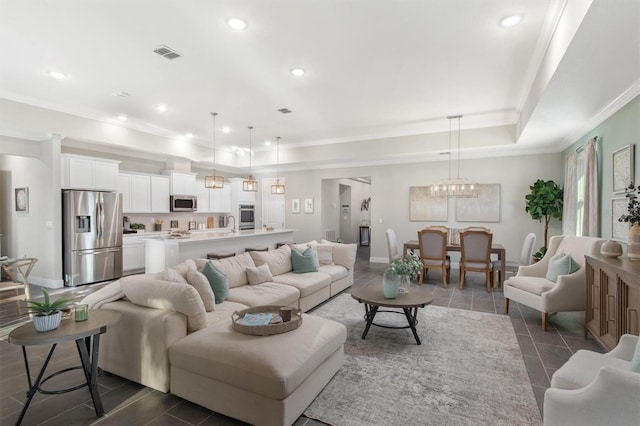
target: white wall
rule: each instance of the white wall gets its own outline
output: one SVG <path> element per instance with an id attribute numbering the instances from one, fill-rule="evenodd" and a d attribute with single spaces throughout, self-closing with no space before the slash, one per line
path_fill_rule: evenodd
<path id="1" fill-rule="evenodd" d="M 4 236 L 2 254 L 12 257 L 35 257 L 39 259 L 34 268 L 29 279 L 30 283 L 53 288 L 62 287 L 61 230 L 60 153 L 60 138 L 54 137 L 52 141 L 40 142 L 39 156 L 35 158 L 27 156 L 0 155 L 0 196 L 1 224 Z M 29 187 L 29 212 L 15 212 L 14 188 Z"/>
<path id="2" fill-rule="evenodd" d="M 321 212 L 326 211 L 323 203 L 334 201 L 323 199 L 322 180 L 364 176 L 371 176 L 371 257 L 373 261 L 386 261 L 387 257 L 384 232 L 388 228 L 395 228 L 400 243 L 417 237 L 417 230 L 435 222 L 409 222 L 409 187 L 435 183 L 448 175 L 448 162 L 358 167 L 352 168 L 302 172 L 287 174 L 286 213 L 286 226 L 297 230 L 293 238 L 298 242 L 324 238 Z M 533 220 L 525 211 L 525 195 L 530 191 L 529 186 L 539 178 L 551 179 L 562 185 L 561 154 L 547 154 L 543 155 L 519 156 L 501 158 L 465 160 L 461 161 L 461 175 L 480 183 L 501 183 L 500 223 L 459 223 L 455 221 L 455 200 L 449 200 L 449 215 L 448 226 L 461 228 L 475 224 L 486 225 L 493 230 L 495 242 L 503 244 L 506 248 L 508 259 L 518 260 L 525 234 L 535 232 L 541 247 L 543 235 L 543 224 Z M 315 198 L 315 208 L 314 214 L 292 214 L 290 210 L 292 198 Z M 553 220 L 549 235 L 560 235 L 560 222 Z"/>

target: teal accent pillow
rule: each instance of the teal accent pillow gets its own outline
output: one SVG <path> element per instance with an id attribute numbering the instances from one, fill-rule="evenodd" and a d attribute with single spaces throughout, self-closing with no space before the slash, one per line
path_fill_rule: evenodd
<path id="1" fill-rule="evenodd" d="M 291 257 L 293 269 L 293 273 L 298 273 L 317 272 L 317 269 L 315 265 L 315 261 L 312 249 L 313 248 L 309 247 L 301 253 L 297 249 L 293 248 L 291 250 Z"/>
<path id="2" fill-rule="evenodd" d="M 546 279 L 555 282 L 557 281 L 558 276 L 563 275 L 567 275 L 577 271 L 580 267 L 571 257 L 569 254 L 562 252 L 555 255 L 550 259 L 548 268 L 546 276 Z"/>
<path id="3" fill-rule="evenodd" d="M 215 298 L 215 303 L 219 304 L 225 301 L 228 295 L 228 287 L 227 276 L 221 271 L 211 264 L 211 262 L 206 262 L 201 274 L 205 275 L 208 280 L 214 294 Z"/>
<path id="4" fill-rule="evenodd" d="M 640 373 L 640 337 L 636 346 L 636 347 L 634 355 L 631 361 L 631 363 L 630 370 L 634 372 Z"/>

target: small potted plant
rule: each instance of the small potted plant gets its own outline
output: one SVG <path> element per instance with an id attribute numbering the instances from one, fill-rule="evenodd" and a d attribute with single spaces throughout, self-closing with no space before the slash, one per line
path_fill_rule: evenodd
<path id="1" fill-rule="evenodd" d="M 640 194 L 640 185 L 636 188 L 632 183 L 625 189 L 626 195 L 624 196 L 628 199 L 627 214 L 620 215 L 619 222 L 626 222 L 631 224 L 629 231 L 627 250 L 627 255 L 630 260 L 640 260 L 640 201 L 637 199 Z"/>
<path id="2" fill-rule="evenodd" d="M 416 279 L 420 271 L 422 266 L 419 258 L 414 252 L 410 251 L 405 257 L 404 259 L 397 259 L 392 262 L 390 266 L 396 274 L 409 277 L 411 279 Z"/>
<path id="3" fill-rule="evenodd" d="M 40 302 L 33 300 L 27 300 L 26 302 L 28 306 L 29 313 L 34 314 L 33 320 L 36 330 L 40 332 L 50 331 L 55 329 L 60 325 L 62 314 L 61 310 L 67 308 L 73 299 L 63 297 L 52 302 L 47 291 L 43 289 L 44 301 Z"/>

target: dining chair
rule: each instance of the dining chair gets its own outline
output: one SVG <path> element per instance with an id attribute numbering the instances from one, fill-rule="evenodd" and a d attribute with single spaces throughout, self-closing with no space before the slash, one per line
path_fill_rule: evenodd
<path id="1" fill-rule="evenodd" d="M 488 228 L 480 226 L 468 226 L 470 227 L 466 227 L 465 230 L 477 230 L 484 231 L 490 233 L 491 233 L 491 230 Z"/>
<path id="2" fill-rule="evenodd" d="M 419 276 L 419 283 L 421 285 L 428 269 L 438 269 L 442 270 L 443 287 L 446 288 L 450 278 L 450 262 L 447 255 L 447 247 L 448 235 L 447 231 L 440 229 L 436 229 L 429 227 L 418 232 L 418 238 L 420 254 L 421 268 Z"/>
<path id="3" fill-rule="evenodd" d="M 511 261 L 507 260 L 505 263 L 505 279 L 507 273 L 517 273 L 520 266 L 527 266 L 532 263 L 534 248 L 536 240 L 536 236 L 535 233 L 529 233 L 525 238 L 523 244 L 519 261 Z M 496 286 L 498 282 L 502 282 L 501 271 L 501 260 L 493 260 L 493 267 L 498 275 L 498 280 L 493 282 Z"/>
<path id="4" fill-rule="evenodd" d="M 466 272 L 481 272 L 485 274 L 486 280 L 487 292 L 490 292 L 493 285 L 494 276 L 493 271 L 493 264 L 491 260 L 492 233 L 484 230 L 467 229 L 460 233 L 461 247 L 460 270 L 460 289 L 463 289 Z"/>
<path id="5" fill-rule="evenodd" d="M 395 231 L 390 228 L 386 230 L 386 236 L 388 251 L 389 261 L 390 265 L 394 260 L 403 258 L 403 254 L 400 252 Z"/>

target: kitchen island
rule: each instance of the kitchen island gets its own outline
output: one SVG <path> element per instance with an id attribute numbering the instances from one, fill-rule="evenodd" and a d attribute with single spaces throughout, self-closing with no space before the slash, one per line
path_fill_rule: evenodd
<path id="1" fill-rule="evenodd" d="M 251 230 L 233 231 L 229 229 L 216 229 L 214 230 L 203 230 L 193 231 L 188 235 L 178 238 L 171 237 L 167 234 L 145 236 L 145 273 L 164 271 L 165 268 L 174 266 L 187 259 L 206 258 L 208 253 L 217 250 L 227 250 L 242 254 L 247 246 L 265 246 L 273 250 L 278 242 L 293 241 L 293 229 L 281 229 L 266 231 L 261 229 Z"/>

